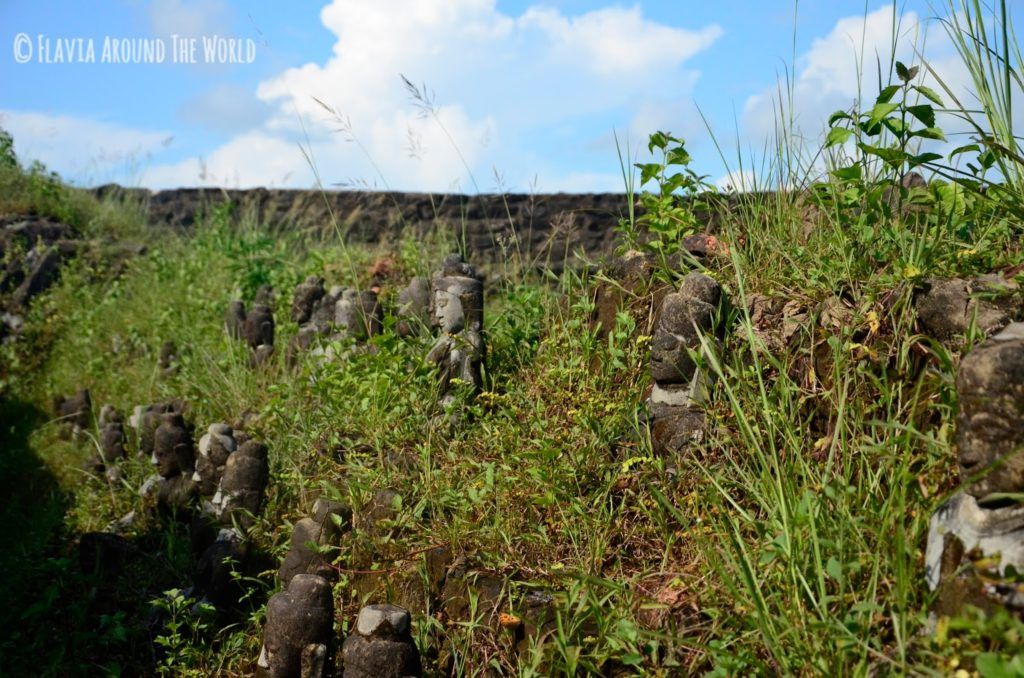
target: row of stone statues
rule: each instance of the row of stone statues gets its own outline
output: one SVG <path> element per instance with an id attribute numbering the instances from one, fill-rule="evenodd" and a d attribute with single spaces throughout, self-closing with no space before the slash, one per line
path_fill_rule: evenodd
<path id="1" fill-rule="evenodd" d="M 483 330 L 484 292 L 483 281 L 474 268 L 457 254 L 446 256 L 440 268 L 430 279 L 415 277 L 398 293 L 395 326 L 398 336 L 413 337 L 434 329 L 437 338 L 426 359 L 438 367 L 441 405 L 449 405 L 454 398 L 453 385 L 460 383 L 479 389 L 482 382 L 482 367 L 485 351 Z M 309 275 L 294 291 L 289 317 L 300 326 L 286 351 L 286 363 L 291 367 L 297 364 L 302 354 L 313 349 L 317 338 L 340 339 L 347 338 L 360 343 L 380 333 L 384 326 L 384 311 L 376 289 L 358 290 L 334 286 L 327 290 L 323 277 Z M 259 365 L 273 354 L 274 321 L 271 309 L 265 304 L 256 304 L 247 313 L 244 302 L 237 300 L 230 303 L 225 316 L 225 328 L 230 336 L 247 342 L 252 352 L 252 365 Z"/>
<path id="2" fill-rule="evenodd" d="M 321 678 L 330 672 L 334 648 L 333 639 L 334 605 L 332 587 L 339 574 L 332 564 L 331 549 L 352 526 L 352 511 L 341 503 L 321 498 L 314 503 L 312 515 L 295 522 L 289 550 L 279 569 L 279 576 L 283 589 L 269 600 L 259 665 L 272 678 Z M 405 609 L 392 605 L 370 605 L 360 610 L 354 630 L 342 644 L 343 677 L 363 678 L 420 676 L 422 671 L 419 653 L 411 636 L 411 616 Z"/>

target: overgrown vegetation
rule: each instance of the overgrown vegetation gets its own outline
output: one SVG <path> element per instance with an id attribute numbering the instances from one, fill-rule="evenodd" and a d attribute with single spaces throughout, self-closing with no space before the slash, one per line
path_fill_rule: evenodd
<path id="1" fill-rule="evenodd" d="M 2 669 L 13 674 L 141 673 L 242 675 L 254 670 L 265 604 L 294 522 L 319 494 L 343 500 L 359 512 L 381 488 L 399 492 L 398 517 L 381 533 L 354 532 L 334 555 L 342 576 L 336 590 L 339 635 L 350 625 L 365 590 L 384 588 L 409 568 L 422 568 L 424 551 L 444 545 L 478 571 L 502 580 L 512 614 L 535 589 L 553 594 L 556 624 L 524 645 L 470 600 L 470 619 L 418 615 L 415 635 L 432 673 L 547 675 L 946 674 L 961 670 L 987 676 L 1021 675 L 1023 623 L 1005 614 L 933 619 L 921 567 L 928 517 L 955 485 L 951 430 L 956 402 L 952 381 L 960 353 L 918 333 L 911 295 L 922 277 L 1021 271 L 1021 150 L 1011 127 L 978 122 L 977 139 L 954 154 L 970 158 L 967 171 L 915 144 L 943 137 L 935 116 L 947 99 L 919 82 L 927 68 L 898 64 L 870 107 L 834 114 L 827 140 L 828 175 L 812 187 L 725 199 L 693 171 L 682 140 L 662 132 L 650 139 L 660 158 L 639 167 L 641 184 L 657 183 L 658 192 L 643 193 L 644 216 L 623 215 L 623 243 L 663 254 L 659 279 L 672 283 L 695 268 L 720 281 L 733 301 L 725 344 L 706 343 L 698 359 L 717 379 L 707 402 L 712 434 L 677 460 L 652 455 L 644 415 L 649 334 L 649 288 L 634 291 L 605 337 L 590 324 L 596 279 L 569 272 L 556 281 L 521 272 L 492 280 L 488 286 L 486 390 L 464 402 L 472 417 L 453 431 L 437 422 L 435 378 L 424 361 L 428 339 L 402 340 L 389 327 L 364 350 L 335 344 L 336 360 L 306 359 L 295 372 L 285 368 L 282 351 L 263 369 L 250 370 L 246 350 L 222 332 L 222 311 L 231 298 L 251 298 L 262 283 L 275 286 L 281 347 L 298 329 L 286 320 L 290 289 L 312 272 L 334 283 L 367 288 L 373 263 L 388 258 L 385 303 L 408 276 L 426 273 L 459 244 L 442 228 L 429 242 L 409 238 L 372 248 L 321 239 L 213 209 L 188 236 L 161 234 L 116 277 L 89 258 L 78 259 L 30 313 L 22 342 L 4 345 L 2 484 L 11 483 L 14 510 L 4 512 L 5 529 L 31 531 L 3 561 L 15 587 L 0 610 Z M 226 620 L 195 609 L 180 591 L 192 572 L 188 526 L 144 512 L 133 534 L 149 565 L 126 574 L 112 609 L 104 582 L 76 568 L 72 539 L 141 506 L 136 491 L 149 472 L 148 460 L 130 459 L 119 487 L 80 471 L 94 441 L 69 443 L 45 414 L 51 397 L 84 386 L 121 410 L 174 396 L 186 399 L 194 422 L 232 421 L 248 411 L 271 452 L 269 500 L 251 535 L 267 569 L 246 581 L 247 601 Z M 41 168 L 1 162 L 5 213 L 34 209 L 106 238 L 139 237 L 138 212 L 67 188 Z M 1010 50 L 977 51 L 985 18 L 978 4 L 965 4 L 954 29 L 982 72 L 1001 64 L 999 83 L 1020 83 L 1020 59 Z M 719 256 L 678 261 L 683 237 L 702 232 L 707 209 L 715 209 Z M 766 326 L 751 310 L 755 297 L 788 301 L 794 312 Z M 155 358 L 166 338 L 182 349 L 179 370 L 163 376 Z M 904 181 L 911 171 L 931 170 L 926 186 Z M 35 497 L 13 490 L 25 477 Z M 976 331 L 964 338 L 964 350 L 982 337 Z"/>

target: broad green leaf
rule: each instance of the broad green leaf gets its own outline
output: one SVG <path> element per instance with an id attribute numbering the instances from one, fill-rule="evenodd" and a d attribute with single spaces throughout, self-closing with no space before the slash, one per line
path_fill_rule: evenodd
<path id="1" fill-rule="evenodd" d="M 950 161 L 955 156 L 967 152 L 980 152 L 980 146 L 977 144 L 969 144 L 958 147 L 951 151 L 947 157 Z"/>
<path id="2" fill-rule="evenodd" d="M 840 180 L 847 181 L 853 181 L 860 180 L 861 176 L 861 167 L 859 164 L 855 164 L 848 167 L 836 169 L 831 172 L 834 177 Z"/>
<path id="3" fill-rule="evenodd" d="M 925 163 L 933 162 L 942 158 L 941 154 L 931 152 L 928 152 L 917 155 L 912 155 L 909 159 L 909 166 L 913 168 Z"/>
<path id="4" fill-rule="evenodd" d="M 853 136 L 853 132 L 851 130 L 841 127 L 833 127 L 828 133 L 826 141 L 826 147 L 831 147 L 837 145 L 843 144 Z"/>
<path id="5" fill-rule="evenodd" d="M 872 109 L 869 115 L 869 121 L 872 123 L 878 123 L 897 109 L 900 105 L 893 103 L 882 102 L 876 104 Z"/>
<path id="6" fill-rule="evenodd" d="M 923 96 L 939 106 L 943 106 L 944 105 L 943 101 L 936 92 L 927 86 L 919 85 L 915 85 L 914 88 L 917 91 Z"/>
<path id="7" fill-rule="evenodd" d="M 915 131 L 910 135 L 922 138 L 946 141 L 946 137 L 941 129 L 936 127 L 931 127 Z"/>
<path id="8" fill-rule="evenodd" d="M 825 566 L 825 570 L 828 575 L 837 582 L 842 583 L 843 577 L 842 566 L 836 558 L 830 557 Z"/>
<path id="9" fill-rule="evenodd" d="M 655 148 L 662 149 L 662 150 L 666 148 L 668 143 L 668 135 L 663 132 L 659 131 L 652 134 L 649 139 L 649 152 L 653 152 Z"/>
<path id="10" fill-rule="evenodd" d="M 845 111 L 841 110 L 837 110 L 831 114 L 828 120 L 828 124 L 831 128 L 834 124 L 840 120 L 847 119 L 852 120 L 853 116 L 849 113 Z"/>
<path id="11" fill-rule="evenodd" d="M 935 127 L 935 113 L 933 107 L 929 104 L 920 104 L 922 105 L 909 106 L 906 110 L 918 120 L 927 127 Z"/>
<path id="12" fill-rule="evenodd" d="M 895 94 L 900 90 L 900 86 L 896 85 L 891 85 L 883 89 L 876 100 L 876 104 L 886 104 L 890 102 Z"/>
<path id="13" fill-rule="evenodd" d="M 901 119 L 894 116 L 890 116 L 882 121 L 883 125 L 898 138 L 902 138 L 906 131 L 906 127 Z"/>

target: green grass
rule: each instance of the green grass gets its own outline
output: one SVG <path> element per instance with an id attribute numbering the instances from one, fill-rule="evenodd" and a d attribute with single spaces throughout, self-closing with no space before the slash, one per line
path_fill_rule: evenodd
<path id="1" fill-rule="evenodd" d="M 401 503 L 383 531 L 353 530 L 333 552 L 343 577 L 335 590 L 339 637 L 345 634 L 364 598 L 393 598 L 424 569 L 424 552 L 442 545 L 474 572 L 501 583 L 505 610 L 519 615 L 531 590 L 553 595 L 553 622 L 522 644 L 490 617 L 486 599 L 468 595 L 468 615 L 417 614 L 414 631 L 430 674 L 490 675 L 946 675 L 960 669 L 986 676 L 1011 675 L 1024 625 L 1004 614 L 932 620 L 923 573 L 923 541 L 932 510 L 957 487 L 952 435 L 956 402 L 953 380 L 960 357 L 981 335 L 945 346 L 920 333 L 912 304 L 914 287 L 926 276 L 977 275 L 1021 265 L 1018 150 L 1009 148 L 991 163 L 1008 179 L 1005 190 L 977 191 L 971 176 L 906 191 L 898 183 L 914 162 L 914 142 L 868 121 L 856 131 L 870 148 L 792 149 L 793 131 L 781 128 L 772 173 L 783 183 L 812 175 L 802 159 L 828 156 L 829 176 L 806 190 L 755 194 L 734 201 L 698 191 L 701 178 L 688 170 L 681 139 L 657 136 L 665 161 L 646 170 L 661 191 L 643 196 L 649 215 L 623 218 L 622 242 L 671 254 L 698 224 L 693 207 L 718 209 L 717 235 L 728 255 L 661 268 L 654 285 L 671 284 L 696 267 L 722 284 L 732 302 L 724 342 L 706 341 L 699 358 L 715 379 L 708 400 L 709 436 L 676 460 L 653 456 L 644 419 L 652 287 L 631 295 L 604 339 L 590 323 L 595 289 L 604 279 L 572 272 L 542 279 L 525 273 L 516 260 L 492 262 L 486 308 L 487 363 L 484 391 L 460 401 L 470 416 L 454 428 L 437 417 L 436 379 L 424 359 L 431 339 L 400 339 L 389 328 L 365 349 L 338 344 L 334 361 L 307 360 L 292 372 L 284 367 L 284 349 L 298 328 L 286 320 L 293 286 L 312 272 L 332 283 L 368 287 L 373 262 L 390 258 L 386 305 L 410 276 L 428 274 L 457 244 L 442 234 L 367 247 L 257 222 L 228 208 L 212 209 L 187 236 L 147 230 L 137 206 L 99 201 L 40 171 L 0 166 L 4 211 L 39 211 L 74 223 L 101 249 L 129 239 L 150 246 L 115 276 L 100 256 L 81 256 L 29 313 L 23 342 L 0 348 L 3 442 L 0 481 L 9 500 L 0 519 L 9 542 L 0 557 L 10 585 L 0 612 L 2 670 L 13 673 L 142 673 L 243 675 L 252 671 L 259 649 L 264 607 L 295 522 L 321 494 L 346 501 L 359 515 L 381 488 L 399 492 Z M 151 470 L 145 460 L 128 460 L 123 485 L 114 487 L 80 470 L 93 442 L 64 440 L 47 415 L 51 396 L 81 388 L 127 412 L 135 405 L 181 396 L 198 427 L 254 414 L 252 428 L 270 447 L 272 477 L 267 503 L 250 536 L 265 568 L 249 573 L 247 606 L 224 620 L 193 614 L 180 593 L 194 568 L 187 526 L 144 511 L 131 536 L 149 555 L 145 566 L 123 574 L 118 611 L 102 607 L 103 583 L 77 572 L 73 539 L 145 504 L 134 492 Z M 251 370 L 246 351 L 220 328 L 225 305 L 267 283 L 277 288 L 278 352 L 267 367 Z M 783 320 L 757 326 L 747 308 L 757 294 L 789 302 L 791 331 L 782 338 Z M 156 366 L 159 347 L 169 338 L 180 347 L 180 369 L 168 377 Z M 980 83 L 1013 81 L 1020 69 L 978 62 Z M 170 623 L 146 626 L 154 600 Z M 1002 90 L 995 88 L 996 116 L 1012 111 Z M 1005 148 L 1013 127 L 992 125 Z M 624 167 L 628 191 L 642 188 Z M 679 199 L 678 190 L 696 194 L 699 204 Z"/>

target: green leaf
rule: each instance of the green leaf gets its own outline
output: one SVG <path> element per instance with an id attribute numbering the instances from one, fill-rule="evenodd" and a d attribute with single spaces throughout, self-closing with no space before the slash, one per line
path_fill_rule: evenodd
<path id="1" fill-rule="evenodd" d="M 941 154 L 931 152 L 928 152 L 917 155 L 911 155 L 908 161 L 911 168 L 913 168 L 926 163 L 933 162 L 942 158 Z"/>
<path id="2" fill-rule="evenodd" d="M 907 107 L 907 111 L 918 120 L 927 127 L 935 127 L 935 113 L 933 107 L 929 104 L 921 104 L 919 105 L 911 106 Z"/>
<path id="3" fill-rule="evenodd" d="M 649 152 L 653 152 L 655 148 L 663 150 L 666 148 L 669 140 L 669 135 L 660 131 L 658 131 L 650 135 L 648 149 L 649 147 Z"/>
<path id="4" fill-rule="evenodd" d="M 946 141 L 946 137 L 941 129 L 936 127 L 931 127 L 915 131 L 910 135 L 922 138 Z"/>
<path id="5" fill-rule="evenodd" d="M 831 114 L 828 120 L 828 124 L 830 127 L 834 126 L 837 121 L 845 119 L 852 120 L 853 118 L 851 114 L 845 111 L 841 110 L 837 110 Z"/>
<path id="6" fill-rule="evenodd" d="M 861 143 L 857 145 L 863 152 L 880 158 L 892 167 L 896 168 L 905 161 L 908 156 L 906 153 L 897 149 L 881 147 Z"/>
<path id="7" fill-rule="evenodd" d="M 834 177 L 840 180 L 847 181 L 857 181 L 861 179 L 861 167 L 859 164 L 855 164 L 848 167 L 836 169 L 831 172 Z"/>
<path id="8" fill-rule="evenodd" d="M 843 144 L 853 136 L 853 132 L 851 130 L 841 127 L 833 127 L 828 133 L 826 141 L 826 147 L 831 147 L 837 145 Z"/>
<path id="9" fill-rule="evenodd" d="M 869 121 L 871 124 L 878 123 L 893 112 L 898 109 L 899 105 L 894 103 L 878 102 L 872 109 L 869 115 Z"/>
<path id="10" fill-rule="evenodd" d="M 825 566 L 825 572 L 833 579 L 839 583 L 843 583 L 843 574 L 842 567 L 838 560 L 834 557 L 830 557 Z"/>
<path id="11" fill-rule="evenodd" d="M 950 161 L 955 156 L 967 152 L 980 152 L 980 145 L 972 143 L 958 147 L 951 151 L 947 157 Z"/>
<path id="12" fill-rule="evenodd" d="M 901 80 L 905 82 L 910 79 L 909 70 L 902 62 L 898 61 L 895 64 L 895 68 L 897 75 Z"/>
<path id="13" fill-rule="evenodd" d="M 900 90 L 900 86 L 896 85 L 890 85 L 882 90 L 876 100 L 876 104 L 886 104 L 890 102 L 895 94 Z"/>
<path id="14" fill-rule="evenodd" d="M 913 88 L 923 96 L 939 106 L 943 106 L 944 105 L 943 101 L 936 92 L 927 86 L 919 85 L 915 85 Z"/>
<path id="15" fill-rule="evenodd" d="M 890 116 L 882 121 L 883 125 L 890 130 L 891 133 L 901 140 L 906 132 L 906 127 L 901 119 L 894 116 Z"/>

